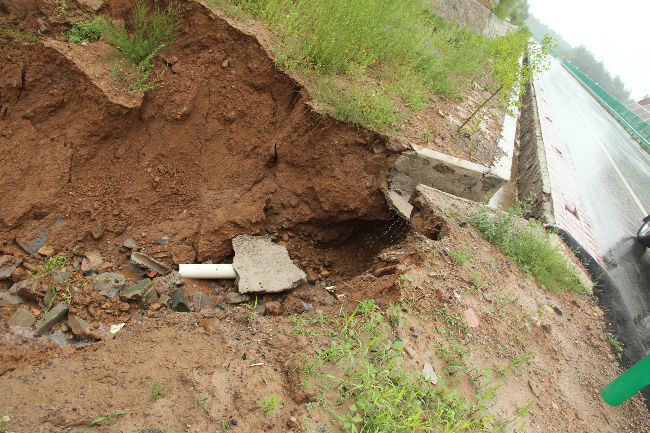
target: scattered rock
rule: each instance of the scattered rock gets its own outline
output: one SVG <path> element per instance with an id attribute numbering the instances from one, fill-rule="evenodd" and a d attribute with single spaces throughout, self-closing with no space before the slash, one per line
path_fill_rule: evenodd
<path id="1" fill-rule="evenodd" d="M 36 330 L 34 334 L 36 336 L 42 335 L 47 332 L 58 322 L 65 316 L 68 311 L 68 307 L 65 302 L 60 302 L 56 306 L 46 313 L 43 316 L 36 324 Z"/>
<path id="2" fill-rule="evenodd" d="M 104 229 L 102 224 L 98 223 L 93 229 L 91 232 L 91 235 L 94 240 L 98 240 L 102 237 L 104 233 Z"/>
<path id="3" fill-rule="evenodd" d="M 331 275 L 331 274 L 328 270 L 324 269 L 320 272 L 320 275 L 325 278 Z"/>
<path id="4" fill-rule="evenodd" d="M 136 250 L 137 248 L 137 242 L 132 238 L 128 238 L 124 241 L 123 245 L 124 247 L 132 250 Z"/>
<path id="5" fill-rule="evenodd" d="M 437 384 L 438 382 L 438 378 L 434 370 L 432 365 L 429 363 L 425 363 L 424 365 L 423 372 L 425 379 L 432 383 L 433 384 Z"/>
<path id="6" fill-rule="evenodd" d="M 9 326 L 31 327 L 35 322 L 35 318 L 33 314 L 28 310 L 24 308 L 20 308 L 12 315 L 8 321 Z"/>
<path id="7" fill-rule="evenodd" d="M 49 336 L 49 340 L 53 343 L 57 344 L 60 348 L 65 348 L 70 346 L 70 345 L 66 337 L 66 334 L 60 330 L 57 330 Z"/>
<path id="8" fill-rule="evenodd" d="M 224 68 L 224 69 L 228 67 L 230 62 L 230 60 L 231 59 L 227 58 L 222 62 L 222 68 Z"/>
<path id="9" fill-rule="evenodd" d="M 232 242 L 235 254 L 233 262 L 233 266 L 238 275 L 239 293 L 262 292 L 279 292 L 295 288 L 306 281 L 306 274 L 296 266 L 290 258 L 285 247 L 275 244 L 266 236 L 239 235 Z"/>
<path id="10" fill-rule="evenodd" d="M 56 298 L 57 294 L 55 287 L 51 286 L 46 289 L 46 291 L 45 295 L 43 299 L 43 303 L 45 306 L 49 306 L 54 299 Z"/>
<path id="11" fill-rule="evenodd" d="M 11 274 L 11 278 L 12 282 L 16 283 L 21 281 L 28 277 L 28 272 L 24 269 L 20 267 L 16 267 L 12 273 Z"/>
<path id="12" fill-rule="evenodd" d="M 37 252 L 41 255 L 47 257 L 52 256 L 54 253 L 54 248 L 50 246 L 41 246 L 43 247 L 39 248 Z"/>
<path id="13" fill-rule="evenodd" d="M 559 307 L 555 306 L 553 306 L 553 308 L 554 312 L 561 316 L 563 316 L 563 313 Z"/>
<path id="14" fill-rule="evenodd" d="M 306 271 L 306 275 L 307 281 L 311 284 L 315 283 L 319 278 L 318 274 L 312 269 L 310 268 L 309 267 Z"/>
<path id="15" fill-rule="evenodd" d="M 52 273 L 52 277 L 54 282 L 57 283 L 61 283 L 66 281 L 70 279 L 70 275 L 68 272 L 62 271 L 59 269 L 54 269 Z"/>
<path id="16" fill-rule="evenodd" d="M 213 301 L 211 297 L 201 292 L 195 292 L 193 295 L 194 311 L 199 312 L 204 311 L 209 309 Z"/>
<path id="17" fill-rule="evenodd" d="M 15 260 L 13 256 L 11 255 L 4 255 L 0 256 L 0 267 L 3 267 L 7 265 L 11 265 L 14 264 Z"/>
<path id="18" fill-rule="evenodd" d="M 104 261 L 101 255 L 97 252 L 90 252 L 85 254 L 85 256 L 82 261 L 81 266 L 81 271 L 83 272 L 96 271 L 97 269 Z"/>
<path id="19" fill-rule="evenodd" d="M 40 297 L 39 285 L 37 280 L 29 278 L 14 284 L 10 289 L 9 294 L 16 295 L 27 301 L 37 302 Z"/>
<path id="20" fill-rule="evenodd" d="M 172 309 L 177 312 L 190 312 L 191 310 L 189 301 L 183 289 L 179 288 L 171 293 Z"/>
<path id="21" fill-rule="evenodd" d="M 280 302 L 276 301 L 270 301 L 265 303 L 265 315 L 270 316 L 278 316 L 282 314 L 282 308 Z"/>
<path id="22" fill-rule="evenodd" d="M 242 294 L 234 292 L 228 292 L 227 294 L 226 292 L 226 297 L 225 301 L 229 304 L 237 304 L 245 302 L 249 300 L 251 296 L 244 294 Z"/>
<path id="23" fill-rule="evenodd" d="M 16 305 L 25 303 L 25 300 L 18 296 L 7 292 L 0 292 L 0 299 L 1 301 L 5 301 L 13 305 Z"/>
<path id="24" fill-rule="evenodd" d="M 91 324 L 79 316 L 75 315 L 68 315 L 67 321 L 70 328 L 75 335 L 84 336 L 84 330 Z"/>
<path id="25" fill-rule="evenodd" d="M 98 289 L 100 295 L 111 298 L 118 294 L 123 287 L 126 283 L 126 277 L 122 274 L 110 272 L 106 272 L 101 274 L 100 274 L 95 277 L 95 285 Z"/>
<path id="26" fill-rule="evenodd" d="M 184 285 L 184 280 L 177 271 L 172 270 L 165 276 L 154 279 L 154 285 L 158 294 L 169 294 L 178 287 Z"/>
<path id="27" fill-rule="evenodd" d="M 464 316 L 467 323 L 470 328 L 478 328 L 479 326 L 479 320 L 476 314 L 473 309 L 469 308 L 464 311 Z"/>
<path id="28" fill-rule="evenodd" d="M 77 2 L 81 8 L 82 9 L 88 12 L 91 12 L 95 13 L 99 11 L 104 5 L 104 4 L 103 0 L 77 0 Z"/>
<path id="29" fill-rule="evenodd" d="M 156 301 L 158 297 L 151 280 L 146 278 L 131 286 L 125 287 L 120 290 L 119 293 L 120 300 L 127 302 L 137 302 L 139 306 L 146 309 L 154 302 Z"/>
<path id="30" fill-rule="evenodd" d="M 18 264 L 12 263 L 14 264 L 7 264 L 3 266 L 0 267 L 0 280 L 4 280 L 12 278 L 14 271 L 18 268 Z"/>
<path id="31" fill-rule="evenodd" d="M 113 267 L 113 264 L 110 262 L 104 262 L 104 263 L 99 266 L 98 265 L 97 272 L 100 273 L 104 273 L 112 271 Z"/>
<path id="32" fill-rule="evenodd" d="M 100 328 L 100 324 L 97 322 L 93 322 L 84 329 L 82 335 L 87 338 L 97 340 L 106 340 L 112 338 L 112 335 L 108 333 L 104 330 Z"/>

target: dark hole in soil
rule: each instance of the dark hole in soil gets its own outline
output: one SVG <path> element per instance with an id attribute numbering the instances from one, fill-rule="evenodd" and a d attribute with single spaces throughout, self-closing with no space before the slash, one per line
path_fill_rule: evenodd
<path id="1" fill-rule="evenodd" d="M 412 221 L 413 229 L 417 232 L 432 240 L 439 240 L 447 234 L 448 228 L 444 219 L 432 213 L 428 213 L 424 215 L 422 213 L 418 213 L 413 216 Z"/>
<path id="2" fill-rule="evenodd" d="M 318 227 L 313 226 L 301 228 L 303 232 L 315 234 L 297 235 L 284 242 L 292 258 L 302 269 L 311 268 L 317 270 L 325 269 L 332 272 L 332 283 L 350 278 L 368 271 L 371 267 L 374 258 L 383 250 L 404 240 L 410 229 L 410 224 L 392 212 L 391 219 L 386 221 L 376 220 L 350 220 Z"/>

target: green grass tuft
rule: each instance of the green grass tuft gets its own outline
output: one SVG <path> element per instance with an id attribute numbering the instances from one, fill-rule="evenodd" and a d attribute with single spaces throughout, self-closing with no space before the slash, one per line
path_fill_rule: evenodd
<path id="1" fill-rule="evenodd" d="M 551 233 L 547 232 L 539 222 L 524 222 L 521 217 L 527 213 L 527 203 L 520 202 L 516 208 L 508 212 L 493 217 L 485 206 L 472 216 L 472 224 L 487 240 L 499 246 L 505 254 L 520 265 L 524 271 L 533 275 L 539 283 L 551 291 L 566 289 L 573 291 L 585 291 L 574 272 L 571 264 L 559 245 L 553 241 Z"/>

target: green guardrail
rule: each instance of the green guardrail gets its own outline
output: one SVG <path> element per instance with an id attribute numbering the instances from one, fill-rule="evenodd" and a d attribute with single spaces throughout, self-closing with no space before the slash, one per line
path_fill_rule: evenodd
<path id="1" fill-rule="evenodd" d="M 589 92 L 630 134 L 633 138 L 645 147 L 646 150 L 650 150 L 650 125 L 639 117 L 613 96 L 603 89 L 586 75 L 568 61 L 562 59 L 562 64 Z"/>

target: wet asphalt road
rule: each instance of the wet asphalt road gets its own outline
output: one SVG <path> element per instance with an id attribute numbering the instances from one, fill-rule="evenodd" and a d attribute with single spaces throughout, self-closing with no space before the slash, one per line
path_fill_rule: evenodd
<path id="1" fill-rule="evenodd" d="M 610 276 L 621 292 L 623 300 L 647 354 L 650 350 L 650 253 L 636 241 L 636 233 L 644 218 L 650 211 L 650 157 L 629 135 L 558 62 L 553 61 L 550 69 L 543 74 L 542 79 L 555 116 L 553 120 L 567 144 L 589 221 Z"/>

